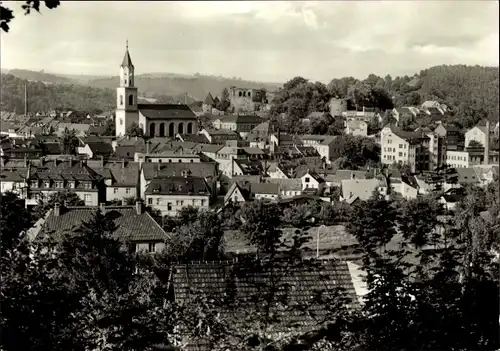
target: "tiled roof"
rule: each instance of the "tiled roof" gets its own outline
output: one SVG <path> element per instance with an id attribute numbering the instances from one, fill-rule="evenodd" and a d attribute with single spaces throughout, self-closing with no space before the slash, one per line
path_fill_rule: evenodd
<path id="1" fill-rule="evenodd" d="M 231 135 L 237 137 L 237 133 L 231 130 L 223 129 L 209 129 L 211 130 L 207 130 L 208 134 L 211 135 Z"/>
<path id="2" fill-rule="evenodd" d="M 470 167 L 469 168 L 465 168 L 459 167 L 460 168 L 455 168 L 456 172 L 458 175 L 458 179 L 459 183 L 469 183 L 476 184 L 480 182 L 480 178 L 476 172 L 474 168 Z"/>
<path id="3" fill-rule="evenodd" d="M 234 163 L 241 169 L 245 176 L 246 175 L 260 175 L 264 173 L 263 165 L 258 161 L 254 161 L 241 159 L 233 159 Z"/>
<path id="4" fill-rule="evenodd" d="M 217 176 L 217 163 L 205 162 L 200 162 L 198 163 L 171 163 L 167 164 L 153 163 L 143 163 L 142 167 L 142 171 L 146 180 L 150 180 L 156 177 L 180 176 L 189 171 L 191 176 L 207 178 Z"/>
<path id="5" fill-rule="evenodd" d="M 291 307 L 298 303 L 318 315 L 325 315 L 327 312 L 321 304 L 315 304 L 315 296 L 322 291 L 328 296 L 336 289 L 342 289 L 345 295 L 351 302 L 349 307 L 356 309 L 359 305 L 351 276 L 347 263 L 339 260 L 304 260 L 297 262 L 273 261 L 272 276 L 270 267 L 264 263 L 262 266 L 240 262 L 194 263 L 174 266 L 172 276 L 175 301 L 188 303 L 189 299 L 198 295 L 212 296 L 218 301 L 231 290 L 234 294 L 238 305 L 245 310 L 259 308 L 268 289 L 279 288 L 271 304 L 272 313 L 279 315 L 279 322 L 273 323 L 272 332 L 288 332 L 293 331 L 306 332 L 318 322 L 310 313 L 302 313 L 293 308 L 283 309 L 276 307 L 280 301 Z M 222 313 L 238 313 L 238 311 L 230 310 Z"/>
<path id="6" fill-rule="evenodd" d="M 374 190 L 378 188 L 379 184 L 379 179 L 361 179 L 363 180 L 355 179 L 351 179 L 347 180 L 341 180 L 342 194 L 342 198 L 347 199 L 354 195 L 358 196 L 362 200 L 368 200 L 372 195 Z"/>
<path id="7" fill-rule="evenodd" d="M 221 121 L 224 123 L 225 122 L 243 123 L 251 123 L 260 124 L 263 120 L 262 118 L 256 115 L 229 115 L 221 117 Z"/>
<path id="8" fill-rule="evenodd" d="M 102 142 L 88 142 L 87 144 L 91 150 L 94 155 L 109 155 L 114 153 L 113 148 L 110 143 Z"/>
<path id="9" fill-rule="evenodd" d="M 109 169 L 112 175 L 112 186 L 138 186 L 140 179 L 139 174 L 140 168 L 140 164 L 137 162 L 124 162 L 108 163 L 105 165 L 105 169 Z"/>
<path id="10" fill-rule="evenodd" d="M 280 192 L 281 191 L 301 191 L 302 189 L 302 183 L 301 179 L 287 179 L 271 178 L 267 178 L 266 181 L 268 183 L 274 183 L 279 185 Z"/>
<path id="11" fill-rule="evenodd" d="M 110 206 L 105 208 L 105 215 L 112 219 L 118 228 L 113 234 L 114 237 L 123 240 L 128 240 L 133 242 L 148 241 L 165 241 L 168 237 L 165 232 L 148 213 L 144 212 L 138 215 L 135 206 Z M 69 208 L 60 207 L 60 216 L 55 216 L 53 210 L 48 216 L 42 228 L 42 232 L 50 235 L 57 239 L 63 234 L 71 231 L 79 227 L 82 223 L 90 220 L 97 211 L 99 207 L 67 207 Z"/>
<path id="12" fill-rule="evenodd" d="M 181 138 L 183 142 L 205 143 L 209 143 L 209 141 L 204 134 L 197 134 L 199 135 L 194 134 L 190 134 L 186 135 L 187 134 L 183 134 L 179 136 Z"/>
<path id="13" fill-rule="evenodd" d="M 138 104 L 138 108 L 141 114 L 150 119 L 179 119 L 196 120 L 196 116 L 192 110 L 186 105 L 182 104 Z"/>
<path id="14" fill-rule="evenodd" d="M 197 195 L 202 195 L 209 196 L 211 192 L 209 186 L 204 178 L 191 176 L 185 177 L 176 176 L 174 177 L 168 177 L 154 178 L 148 186 L 145 192 L 146 195 L 190 195 L 188 194 Z"/>
<path id="15" fill-rule="evenodd" d="M 123 145 L 121 146 L 117 146 L 115 150 L 115 155 L 120 158 L 127 159 L 134 159 L 134 157 L 136 150 L 136 146 L 132 145 Z"/>
<path id="16" fill-rule="evenodd" d="M 10 171 L 3 169 L 0 174 L 0 181 L 11 182 L 21 182 L 25 180 L 24 174 L 26 174 L 25 170 L 21 170 L 15 171 Z"/>
<path id="17" fill-rule="evenodd" d="M 199 152 L 203 152 L 216 153 L 220 151 L 221 149 L 225 147 L 224 145 L 214 144 L 197 144 L 193 149 L 194 151 Z"/>
<path id="18" fill-rule="evenodd" d="M 270 123 L 268 122 L 262 122 L 254 128 L 252 129 L 250 133 L 255 132 L 265 133 L 269 133 L 270 129 Z"/>
<path id="19" fill-rule="evenodd" d="M 250 186 L 250 190 L 252 194 L 264 194 L 279 195 L 280 193 L 279 184 L 275 183 L 251 183 Z"/>

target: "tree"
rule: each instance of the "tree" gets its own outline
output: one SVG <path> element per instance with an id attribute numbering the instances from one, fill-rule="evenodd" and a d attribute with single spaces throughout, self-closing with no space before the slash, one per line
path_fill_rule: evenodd
<path id="1" fill-rule="evenodd" d="M 74 129 L 70 130 L 66 127 L 62 134 L 60 144 L 61 148 L 61 152 L 66 155 L 75 155 L 76 153 L 76 149 L 79 144 L 78 138 L 76 136 L 76 132 Z"/>
<path id="2" fill-rule="evenodd" d="M 0 203 L 1 207 L 0 216 L 0 240 L 1 238 L 0 251 L 1 255 L 4 256 L 6 251 L 14 249 L 22 239 L 26 231 L 32 226 L 33 222 L 32 216 L 26 209 L 22 200 L 18 196 L 18 195 L 12 192 L 7 192 L 2 195 Z"/>
<path id="3" fill-rule="evenodd" d="M 144 136 L 144 132 L 143 131 L 136 122 L 134 122 L 127 128 L 126 135 L 126 136 L 135 137 L 142 137 Z"/>
<path id="4" fill-rule="evenodd" d="M 346 228 L 360 243 L 363 247 L 371 251 L 387 244 L 393 238 L 396 233 L 396 210 L 393 203 L 389 200 L 387 200 L 381 195 L 375 191 L 372 197 L 368 200 L 362 202 L 354 208 L 352 212 Z"/>
<path id="5" fill-rule="evenodd" d="M 13 11 L 6 7 L 2 5 L 0 8 L 0 27 L 4 32 L 8 32 L 10 28 L 9 24 L 14 18 Z M 25 12 L 25 15 L 31 14 L 31 10 L 36 10 L 34 11 L 40 12 L 41 1 L 35 1 L 31 0 L 29 1 L 25 1 L 22 7 Z M 56 0 L 47 0 L 43 1 L 48 9 L 53 9 L 60 5 L 60 1 Z"/>
<path id="6" fill-rule="evenodd" d="M 103 134 L 105 136 L 115 136 L 116 134 L 116 129 L 114 119 L 109 119 L 106 121 L 105 128 Z"/>
<path id="7" fill-rule="evenodd" d="M 221 97 L 219 102 L 217 106 L 215 107 L 220 111 L 227 111 L 227 110 L 230 106 L 230 99 L 229 92 L 227 88 L 224 88 L 221 92 Z"/>
<path id="8" fill-rule="evenodd" d="M 172 237 L 169 246 L 169 254 L 173 260 L 182 261 L 214 260 L 219 259 L 223 256 L 223 243 L 224 243 L 222 223 L 215 212 L 209 211 L 193 211 L 192 209 L 184 212 L 179 220 L 179 225 L 175 228 L 171 234 Z"/>

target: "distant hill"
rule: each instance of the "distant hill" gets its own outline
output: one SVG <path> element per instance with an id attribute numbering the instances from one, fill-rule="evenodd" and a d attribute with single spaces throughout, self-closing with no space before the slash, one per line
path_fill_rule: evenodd
<path id="1" fill-rule="evenodd" d="M 145 74 L 135 76 L 135 83 L 141 94 L 158 94 L 172 96 L 187 94 L 198 100 L 203 100 L 209 92 L 214 96 L 220 95 L 221 90 L 233 86 L 244 88 L 252 88 L 259 89 L 264 88 L 272 92 L 282 85 L 274 83 L 260 83 L 241 80 L 208 76 L 195 76 L 187 77 L 168 75 L 161 76 L 159 75 Z M 119 82 L 119 76 L 109 78 L 105 78 L 90 80 L 87 84 L 94 87 L 115 89 Z"/>
<path id="2" fill-rule="evenodd" d="M 27 83 L 28 97 L 28 112 L 47 111 L 54 109 L 70 109 L 94 113 L 98 113 L 111 110 L 115 108 L 116 100 L 116 92 L 111 89 L 99 89 L 88 86 L 73 84 L 48 84 L 40 82 L 33 82 L 26 79 L 22 79 L 10 74 L 1 74 L 1 81 L 2 83 L 1 92 L 2 111 L 24 113 L 24 87 Z"/>
<path id="3" fill-rule="evenodd" d="M 279 83 L 263 83 L 247 81 L 239 79 L 200 75 L 187 75 L 171 73 L 148 73 L 136 76 L 135 82 L 139 89 L 141 95 L 149 97 L 155 95 L 160 95 L 172 97 L 175 101 L 178 96 L 187 94 L 196 100 L 203 100 L 209 92 L 214 96 L 219 95 L 223 88 L 228 88 L 234 86 L 245 88 L 265 88 L 270 91 L 275 90 L 282 85 Z M 26 80 L 43 82 L 47 84 L 71 84 L 86 85 L 97 88 L 110 89 L 115 89 L 119 83 L 119 76 L 105 77 L 78 75 L 66 75 L 17 69 L 12 69 L 7 71 L 2 70 L 2 73 L 7 73 Z"/>

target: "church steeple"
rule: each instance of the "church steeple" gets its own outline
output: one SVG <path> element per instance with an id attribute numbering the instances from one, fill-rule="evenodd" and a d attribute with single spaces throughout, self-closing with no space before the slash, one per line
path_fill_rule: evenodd
<path id="1" fill-rule="evenodd" d="M 126 42 L 126 50 L 122 63 L 120 67 L 120 86 L 123 87 L 134 87 L 134 67 L 131 60 L 128 48 L 128 39 Z"/>
<path id="2" fill-rule="evenodd" d="M 126 51 L 122 62 L 121 67 L 130 67 L 134 68 L 134 67 L 131 60 L 128 48 L 128 39 L 126 42 Z"/>

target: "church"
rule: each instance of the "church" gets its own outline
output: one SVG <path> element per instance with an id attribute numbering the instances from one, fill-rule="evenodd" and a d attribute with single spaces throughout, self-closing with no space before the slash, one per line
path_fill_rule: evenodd
<path id="1" fill-rule="evenodd" d="M 134 67 L 129 52 L 127 42 L 126 51 L 120 69 L 120 85 L 117 89 L 117 102 L 115 124 L 117 137 L 121 137 L 125 136 L 128 128 L 135 122 L 143 131 L 145 136 L 152 137 L 174 137 L 178 134 L 197 134 L 198 130 L 198 125 L 195 113 L 186 104 L 138 104 L 138 89 L 134 84 Z"/>

